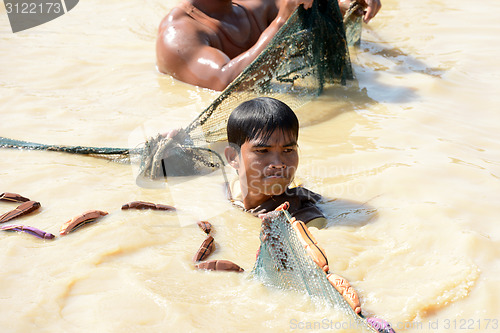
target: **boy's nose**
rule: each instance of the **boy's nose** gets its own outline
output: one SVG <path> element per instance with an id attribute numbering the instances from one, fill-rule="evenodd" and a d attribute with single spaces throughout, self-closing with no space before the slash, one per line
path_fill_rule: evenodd
<path id="1" fill-rule="evenodd" d="M 279 164 L 271 164 L 270 166 L 271 168 L 280 169 L 286 169 L 287 166 L 283 163 Z"/>
<path id="2" fill-rule="evenodd" d="M 277 156 L 274 156 L 270 164 L 270 167 L 273 168 L 286 168 L 286 165 L 279 155 L 275 155 Z"/>

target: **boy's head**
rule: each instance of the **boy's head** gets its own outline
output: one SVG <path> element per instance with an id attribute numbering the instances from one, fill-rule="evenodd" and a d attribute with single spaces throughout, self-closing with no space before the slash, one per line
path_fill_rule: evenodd
<path id="1" fill-rule="evenodd" d="M 295 114 L 288 105 L 276 99 L 267 97 L 260 97 L 244 102 L 234 109 L 228 120 L 227 127 L 228 144 L 239 150 L 245 142 L 255 139 L 259 137 L 265 140 L 270 137 L 273 132 L 277 130 L 283 133 L 289 135 L 297 141 L 298 137 L 299 123 Z"/>
<path id="2" fill-rule="evenodd" d="M 265 97 L 260 97 L 240 104 L 232 113 L 228 119 L 227 130 L 229 145 L 224 152 L 229 164 L 237 170 L 240 181 L 241 191 L 243 195 L 243 203 L 247 209 L 256 207 L 271 197 L 282 194 L 293 180 L 298 163 L 297 143 L 299 126 L 297 117 L 291 109 L 284 103 L 276 99 Z"/>

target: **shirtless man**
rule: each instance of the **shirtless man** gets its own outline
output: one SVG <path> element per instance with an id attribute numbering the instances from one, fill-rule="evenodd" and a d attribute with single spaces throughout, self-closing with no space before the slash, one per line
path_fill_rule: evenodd
<path id="1" fill-rule="evenodd" d="M 221 91 L 230 83 L 260 54 L 298 6 L 303 5 L 306 10 L 312 6 L 313 0 L 182 0 L 160 23 L 156 45 L 157 65 L 160 72 L 168 74 L 181 81 L 198 86 Z M 360 0 L 366 9 L 364 16 L 365 23 L 374 17 L 381 7 L 380 0 Z M 339 4 L 344 11 L 349 4 L 349 0 L 339 0 Z"/>

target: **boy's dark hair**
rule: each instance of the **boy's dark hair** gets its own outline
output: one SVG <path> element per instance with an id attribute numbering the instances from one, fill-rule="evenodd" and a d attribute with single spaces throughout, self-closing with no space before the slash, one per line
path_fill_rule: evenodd
<path id="1" fill-rule="evenodd" d="M 271 136 L 274 131 L 278 129 L 283 133 L 290 134 L 296 139 L 298 138 L 299 123 L 294 111 L 286 104 L 276 99 L 268 97 L 259 97 L 242 103 L 232 111 L 227 124 L 227 134 L 229 144 L 236 145 L 238 149 L 246 142 L 261 137 L 265 142 Z"/>

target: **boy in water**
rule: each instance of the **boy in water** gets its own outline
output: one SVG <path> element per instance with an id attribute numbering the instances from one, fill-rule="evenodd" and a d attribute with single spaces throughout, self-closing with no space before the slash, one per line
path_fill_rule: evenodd
<path id="1" fill-rule="evenodd" d="M 229 145 L 225 150 L 225 155 L 229 165 L 236 169 L 238 176 L 238 181 L 232 187 L 233 197 L 238 205 L 255 215 L 271 211 L 287 200 L 290 204 L 289 211 L 291 215 L 302 221 L 311 227 L 323 228 L 326 224 L 326 219 L 316 205 L 321 196 L 302 187 L 290 187 L 295 175 L 299 160 L 297 143 L 299 127 L 298 119 L 292 110 L 284 103 L 276 99 L 265 97 L 259 97 L 240 104 L 230 115 L 227 125 L 227 132 Z"/>

